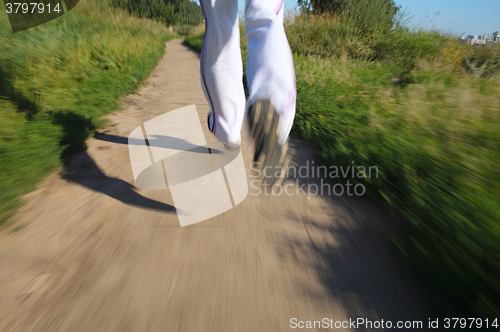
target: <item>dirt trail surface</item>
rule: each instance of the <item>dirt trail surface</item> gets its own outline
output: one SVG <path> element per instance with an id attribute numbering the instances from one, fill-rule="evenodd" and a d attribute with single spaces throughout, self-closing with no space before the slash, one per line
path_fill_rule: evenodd
<path id="1" fill-rule="evenodd" d="M 309 199 L 296 190 L 295 179 L 291 179 L 293 195 L 267 196 L 259 195 L 250 187 L 247 199 L 228 212 L 197 224 L 181 228 L 168 190 L 144 190 L 135 187 L 126 139 L 133 129 L 150 119 L 169 111 L 195 103 L 207 141 L 215 142 L 205 125 L 209 108 L 199 84 L 199 56 L 176 39 L 167 43 L 167 53 L 139 93 L 125 98 L 126 108 L 108 116 L 110 127 L 87 142 L 89 150 L 76 156 L 65 170 L 48 178 L 38 189 L 25 198 L 29 201 L 11 224 L 4 227 L 0 233 L 0 331 L 259 331 L 292 331 L 291 319 L 310 321 L 326 318 L 340 321 L 363 318 L 396 322 L 400 320 L 422 321 L 426 331 L 428 319 L 433 315 L 409 280 L 391 257 L 384 225 L 388 215 L 362 198 L 316 196 Z M 299 166 L 312 161 L 312 149 L 303 142 L 292 140 L 293 164 Z M 252 149 L 248 135 L 244 133 L 243 154 L 249 177 Z M 343 329 L 320 329 L 316 324 L 316 330 L 357 330 L 351 327 Z M 299 185 L 316 180 L 301 179 Z M 371 330 L 359 325 L 358 330 Z"/>

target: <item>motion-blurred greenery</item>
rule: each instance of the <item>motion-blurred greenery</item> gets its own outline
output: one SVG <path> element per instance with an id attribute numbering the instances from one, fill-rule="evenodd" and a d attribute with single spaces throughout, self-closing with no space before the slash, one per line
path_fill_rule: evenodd
<path id="1" fill-rule="evenodd" d="M 363 178 L 347 178 L 352 183 L 363 183 L 369 195 L 409 221 L 409 227 L 402 227 L 394 242 L 414 269 L 428 284 L 432 295 L 446 313 L 455 315 L 473 312 L 480 317 L 498 317 L 500 290 L 498 282 L 500 245 L 500 175 L 498 171 L 500 160 L 500 79 L 478 79 L 472 76 L 454 74 L 443 70 L 439 62 L 425 61 L 405 76 L 408 83 L 395 85 L 391 81 L 401 73 L 401 67 L 384 63 L 349 60 L 332 61 L 298 56 L 296 62 L 298 101 L 294 133 L 316 144 L 319 161 L 325 165 L 368 167 L 377 165 L 379 177 Z"/>
<path id="2" fill-rule="evenodd" d="M 85 139 L 94 132 L 95 127 L 103 125 L 102 115 L 118 108 L 121 97 L 136 90 L 144 79 L 148 76 L 164 53 L 166 40 L 173 37 L 164 25 L 151 20 L 132 17 L 125 11 L 114 9 L 108 1 L 81 0 L 77 7 L 64 16 L 35 28 L 14 34 L 10 30 L 9 22 L 4 9 L 0 10 L 0 218 L 0 224 L 4 223 L 14 212 L 21 202 L 20 197 L 34 189 L 37 183 L 64 163 L 68 155 L 85 148 Z"/>
<path id="3" fill-rule="evenodd" d="M 316 144 L 319 162 L 325 165 L 346 167 L 356 165 L 359 169 L 377 166 L 379 177 L 342 179 L 354 183 L 362 183 L 370 196 L 406 221 L 393 238 L 395 246 L 428 288 L 430 294 L 448 317 L 498 317 L 500 312 L 500 133 L 500 44 L 473 46 L 460 43 L 456 37 L 442 32 L 407 28 L 404 23 L 404 12 L 395 22 L 391 30 L 361 30 L 356 20 L 330 14 L 317 16 L 301 14 L 288 16 L 285 22 L 286 33 L 294 56 L 298 92 L 296 117 L 292 132 Z M 200 49 L 203 34 L 199 32 L 198 37 L 191 37 L 185 41 Z M 240 23 L 243 59 L 246 53 L 244 26 Z"/>
<path id="4" fill-rule="evenodd" d="M 286 30 L 293 51 L 300 55 L 295 56 L 298 95 L 297 114 L 293 129 L 296 134 L 316 144 L 319 161 L 326 165 L 379 167 L 378 178 L 351 178 L 351 182 L 364 184 L 369 194 L 409 222 L 394 239 L 396 246 L 430 289 L 430 293 L 447 315 L 473 314 L 497 318 L 500 313 L 500 263 L 498 259 L 500 252 L 500 110 L 500 78 L 493 63 L 499 63 L 496 53 L 500 45 L 474 47 L 462 44 L 451 37 L 437 32 L 413 31 L 400 27 L 387 34 L 357 39 L 354 34 L 337 31 L 347 29 L 342 23 L 323 18 L 298 20 Z M 490 59 L 490 67 L 479 75 L 471 72 L 468 63 L 474 63 L 479 67 Z"/>
<path id="5" fill-rule="evenodd" d="M 174 31 L 178 34 L 184 36 L 185 41 L 190 47 L 199 52 L 201 52 L 205 31 L 205 27 L 204 23 L 195 26 L 183 25 L 176 27 Z"/>
<path id="6" fill-rule="evenodd" d="M 128 10 L 132 14 L 138 15 L 138 16 L 157 20 L 164 23 L 169 26 L 182 24 L 185 25 L 197 25 L 203 21 L 203 16 L 200 5 L 190 0 L 111 0 L 114 6 Z"/>

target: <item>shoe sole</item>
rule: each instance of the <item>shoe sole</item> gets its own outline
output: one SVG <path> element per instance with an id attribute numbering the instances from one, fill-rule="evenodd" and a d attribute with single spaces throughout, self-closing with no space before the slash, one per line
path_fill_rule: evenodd
<path id="1" fill-rule="evenodd" d="M 254 162 L 257 162 L 257 168 L 260 173 L 259 183 L 263 186 L 270 186 L 274 194 L 276 185 L 281 186 L 286 177 L 289 163 L 289 158 L 287 154 L 288 150 L 288 142 L 281 144 L 278 142 L 276 133 L 280 118 L 270 101 L 265 100 L 256 102 L 249 108 L 249 117 L 251 130 L 251 134 L 255 143 L 255 147 Z"/>

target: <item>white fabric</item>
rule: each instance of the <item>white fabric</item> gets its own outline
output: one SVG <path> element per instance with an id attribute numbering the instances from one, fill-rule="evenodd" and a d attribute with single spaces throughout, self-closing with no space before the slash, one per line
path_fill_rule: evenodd
<path id="1" fill-rule="evenodd" d="M 200 67 L 202 86 L 214 117 L 210 119 L 210 125 L 215 136 L 222 141 L 239 144 L 241 140 L 240 134 L 245 110 L 245 98 L 242 80 L 243 75 L 239 33 L 238 4 L 237 0 L 200 0 L 206 24 L 206 32 L 200 59 L 201 63 Z M 269 99 L 283 119 L 283 128 L 281 140 L 283 143 L 288 136 L 294 119 L 296 100 L 295 76 L 292 56 L 283 25 L 284 0 L 247 0 L 245 10 L 245 23 L 248 42 L 247 71 L 247 79 L 249 91 L 248 109 L 255 100 Z"/>

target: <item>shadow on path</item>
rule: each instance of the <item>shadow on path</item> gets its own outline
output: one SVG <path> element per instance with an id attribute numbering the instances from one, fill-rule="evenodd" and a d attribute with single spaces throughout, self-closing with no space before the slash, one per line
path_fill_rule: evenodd
<path id="1" fill-rule="evenodd" d="M 306 211 L 297 212 L 290 208 L 286 218 L 292 223 L 305 230 L 309 236 L 307 240 L 284 233 L 277 243 L 278 256 L 284 261 L 291 259 L 314 270 L 317 277 L 322 283 L 324 292 L 309 290 L 304 295 L 329 304 L 329 298 L 336 298 L 341 302 L 348 319 L 364 318 L 373 321 L 391 321 L 392 326 L 391 330 L 411 330 L 428 331 L 428 318 L 434 319 L 441 316 L 439 310 L 430 303 L 426 303 L 420 291 L 421 287 L 396 259 L 390 237 L 396 219 L 389 212 L 363 197 L 335 196 L 316 197 L 308 201 Z M 310 164 L 314 160 L 313 149 L 303 142 L 292 139 L 289 146 L 295 146 L 293 163 L 298 167 L 304 165 L 308 159 Z M 288 179 L 301 185 L 316 184 L 319 188 L 326 181 L 315 178 Z M 396 328 L 397 321 L 423 322 L 421 327 Z M 365 325 L 357 327 L 356 331 L 370 331 L 383 329 Z M 313 252 L 314 259 L 310 259 L 302 254 L 306 252 Z M 323 208 L 324 204 L 330 208 Z"/>
<path id="2" fill-rule="evenodd" d="M 86 151 L 86 139 L 95 131 L 95 126 L 92 120 L 72 111 L 61 111 L 53 114 L 54 124 L 60 125 L 64 131 L 59 143 L 63 149 L 61 153 L 61 160 L 65 166 L 65 173 L 61 176 L 65 180 L 76 183 L 97 192 L 100 192 L 125 204 L 145 209 L 175 213 L 176 209 L 170 205 L 147 198 L 136 192 L 136 187 L 120 179 L 109 177 L 102 171 Z"/>
<path id="3" fill-rule="evenodd" d="M 182 45 L 189 49 L 189 51 L 190 51 L 196 54 L 199 59 L 201 55 L 200 51 L 199 51 L 189 44 L 183 40 Z"/>
<path id="4" fill-rule="evenodd" d="M 100 192 L 125 204 L 145 209 L 175 213 L 175 207 L 164 203 L 153 200 L 143 196 L 136 192 L 136 188 L 127 182 L 117 178 L 108 177 L 101 170 L 87 152 L 84 152 L 74 156 L 65 168 L 66 172 L 63 174 L 62 178 L 68 181 L 76 183 L 97 192 Z"/>
<path id="5" fill-rule="evenodd" d="M 153 147 L 157 147 L 176 150 L 187 151 L 195 153 L 209 154 L 221 154 L 221 151 L 213 148 L 210 149 L 210 152 L 204 147 L 192 144 L 184 140 L 177 138 L 168 136 L 160 135 L 151 135 L 147 141 L 146 139 L 146 145 Z M 94 137 L 96 139 L 103 141 L 127 145 L 143 145 L 144 141 L 139 139 L 123 137 L 115 135 L 111 135 L 106 133 L 96 133 Z"/>

